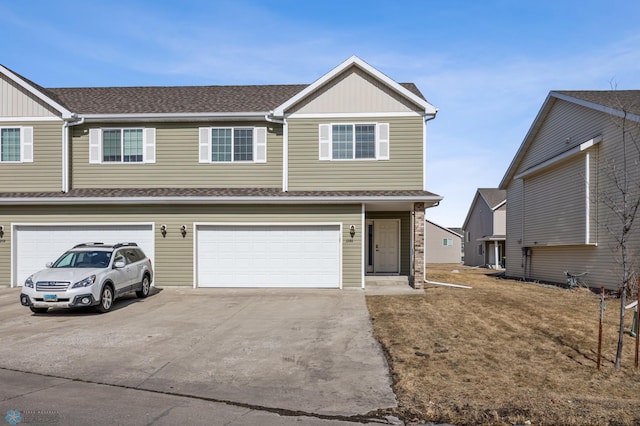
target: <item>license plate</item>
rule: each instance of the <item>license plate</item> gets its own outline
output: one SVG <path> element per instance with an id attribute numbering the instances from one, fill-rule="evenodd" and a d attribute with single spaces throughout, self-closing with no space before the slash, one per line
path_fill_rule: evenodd
<path id="1" fill-rule="evenodd" d="M 57 302 L 57 295 L 53 294 L 45 294 L 43 298 L 44 301 L 47 302 Z"/>

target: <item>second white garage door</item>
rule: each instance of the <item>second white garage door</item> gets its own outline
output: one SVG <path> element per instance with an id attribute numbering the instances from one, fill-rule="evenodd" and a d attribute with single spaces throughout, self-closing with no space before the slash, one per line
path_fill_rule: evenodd
<path id="1" fill-rule="evenodd" d="M 286 287 L 339 288 L 341 280 L 341 241 L 339 225 L 215 225 L 198 224 L 196 228 L 196 285 L 200 287 Z"/>

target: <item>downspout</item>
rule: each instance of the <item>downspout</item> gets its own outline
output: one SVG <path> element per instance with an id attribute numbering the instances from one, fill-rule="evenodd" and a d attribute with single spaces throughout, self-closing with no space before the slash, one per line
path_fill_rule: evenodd
<path id="1" fill-rule="evenodd" d="M 424 120 L 423 135 L 423 190 L 427 192 L 427 122 L 436 118 L 438 110 L 437 108 L 435 113 L 429 116 L 425 116 Z"/>
<path id="2" fill-rule="evenodd" d="M 69 127 L 82 124 L 85 122 L 85 118 L 78 119 L 76 114 L 72 114 L 71 119 L 65 119 L 62 128 L 62 192 L 67 193 L 70 188 L 69 180 L 70 172 L 69 139 Z"/>
<path id="3" fill-rule="evenodd" d="M 273 118 L 268 114 L 264 116 L 267 122 L 282 124 L 283 128 L 283 157 L 282 188 L 282 192 L 288 192 L 288 124 L 285 119 L 280 120 Z"/>

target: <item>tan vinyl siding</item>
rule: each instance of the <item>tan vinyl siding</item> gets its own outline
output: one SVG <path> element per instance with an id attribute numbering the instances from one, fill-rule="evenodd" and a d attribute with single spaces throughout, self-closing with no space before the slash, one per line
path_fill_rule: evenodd
<path id="1" fill-rule="evenodd" d="M 369 220 L 384 219 L 400 219 L 400 275 L 404 275 L 409 276 L 411 273 L 411 212 L 367 212 L 365 217 Z"/>
<path id="2" fill-rule="evenodd" d="M 525 231 L 523 241 L 524 246 L 575 244 L 586 244 L 586 199 L 587 195 L 585 189 L 585 155 L 579 155 L 569 160 L 557 165 L 543 173 L 524 179 L 525 206 L 524 225 Z"/>
<path id="3" fill-rule="evenodd" d="M 30 122 L 15 121 L 17 122 L 1 122 L 0 127 L 33 127 L 33 162 L 25 163 L 0 163 L 0 191 L 5 192 L 36 191 L 60 191 L 62 187 L 62 121 Z"/>
<path id="4" fill-rule="evenodd" d="M 423 137 L 424 123 L 422 117 L 398 117 L 372 118 L 308 119 L 289 119 L 289 190 L 374 190 L 423 189 Z M 319 160 L 319 123 L 381 123 L 390 124 L 390 160 Z"/>
<path id="5" fill-rule="evenodd" d="M 356 68 L 350 68 L 338 76 L 315 94 L 305 99 L 299 104 L 294 106 L 288 113 L 292 114 L 345 113 L 378 113 L 399 112 L 408 113 L 420 110 L 404 98 L 391 90 L 388 86 L 364 72 Z"/>
<path id="6" fill-rule="evenodd" d="M 429 222 L 425 222 L 425 256 L 427 264 L 440 263 L 448 263 L 461 264 L 461 239 L 460 237 L 437 226 Z M 451 239 L 453 246 L 443 246 L 443 239 Z"/>
<path id="7" fill-rule="evenodd" d="M 603 203 L 603 198 L 612 196 L 620 200 L 620 194 L 611 178 L 612 164 L 620 171 L 623 158 L 621 138 L 620 120 L 582 107 L 568 105 L 563 101 L 557 101 L 545 121 L 560 126 L 555 132 L 536 134 L 526 154 L 535 157 L 535 161 L 526 158 L 525 164 L 520 164 L 516 174 L 522 172 L 532 165 L 550 159 L 544 155 L 556 155 L 567 150 L 566 140 L 584 142 L 597 135 L 602 135 L 602 141 L 587 151 L 590 157 L 590 241 L 593 245 L 584 244 L 586 229 L 586 188 L 585 177 L 586 151 L 568 160 L 549 167 L 532 176 L 513 180 L 507 184 L 507 276 L 559 283 L 566 283 L 565 270 L 575 274 L 587 272 L 586 281 L 590 286 L 616 290 L 620 284 L 622 274 L 614 237 L 608 229 L 619 235 L 620 226 L 610 208 Z M 632 182 L 640 182 L 640 170 L 637 166 L 638 151 L 628 139 L 629 175 Z M 640 230 L 635 223 L 630 235 L 629 246 L 634 257 L 640 251 Z M 547 246 L 535 245 L 536 240 L 540 243 L 547 241 L 570 244 L 574 240 L 578 245 Z M 532 179 L 540 183 L 537 194 L 530 186 Z M 523 257 L 522 248 L 530 245 L 530 257 Z M 639 196 L 636 185 L 632 185 L 633 197 Z M 544 123 L 540 128 L 551 127 Z M 567 111 L 573 111 L 573 115 L 567 115 Z M 536 202 L 545 204 L 536 206 Z"/>
<path id="8" fill-rule="evenodd" d="M 30 93 L 2 74 L 0 74 L 0 117 L 56 117 L 61 115 Z"/>
<path id="9" fill-rule="evenodd" d="M 349 234 L 349 225 L 361 223 L 361 205 L 322 205 L 287 206 L 265 205 L 236 206 L 230 205 L 206 206 L 174 206 L 168 205 L 142 206 L 64 206 L 4 207 L 0 212 L 0 223 L 5 226 L 4 238 L 0 242 L 0 285 L 9 285 L 11 266 L 11 223 L 62 223 L 79 224 L 84 223 L 155 222 L 155 285 L 160 286 L 193 286 L 194 222 L 303 222 L 342 223 L 342 259 L 343 287 L 362 287 L 362 232 L 352 240 Z M 160 232 L 160 224 L 166 224 L 169 230 L 164 238 Z M 179 231 L 182 224 L 188 225 L 188 233 L 183 237 Z M 52 259 L 42 259 L 44 264 Z"/>
<path id="10" fill-rule="evenodd" d="M 591 139 L 603 133 L 603 118 L 601 114 L 588 108 L 562 101 L 556 101 L 548 118 L 541 127 L 536 137 L 536 141 L 545 141 L 532 144 L 528 150 L 518 170 L 522 171 L 539 164 Z M 570 123 L 571 129 L 566 128 Z"/>
<path id="11" fill-rule="evenodd" d="M 282 188 L 282 126 L 269 123 L 257 123 L 238 122 L 236 123 L 164 123 L 124 124 L 120 126 L 116 124 L 84 126 L 73 129 L 72 166 L 72 186 L 76 188 L 100 188 L 106 186 L 104 176 L 109 176 L 108 186 L 120 188 L 157 188 L 161 187 L 184 188 Z M 267 127 L 267 163 L 199 163 L 199 127 Z M 122 164 L 89 164 L 89 143 L 88 128 L 106 128 L 131 127 L 156 127 L 156 162 L 151 164 L 136 163 Z"/>

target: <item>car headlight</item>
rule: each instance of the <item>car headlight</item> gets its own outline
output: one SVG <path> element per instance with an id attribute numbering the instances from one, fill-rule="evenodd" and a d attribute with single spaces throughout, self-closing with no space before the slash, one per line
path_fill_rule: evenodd
<path id="1" fill-rule="evenodd" d="M 92 285 L 95 281 L 96 277 L 95 274 L 73 284 L 72 288 L 76 288 L 85 287 Z"/>
<path id="2" fill-rule="evenodd" d="M 26 287 L 33 288 L 34 286 L 34 284 L 32 280 L 32 276 L 29 276 L 25 281 L 24 286 Z"/>

